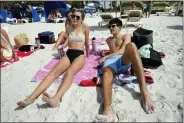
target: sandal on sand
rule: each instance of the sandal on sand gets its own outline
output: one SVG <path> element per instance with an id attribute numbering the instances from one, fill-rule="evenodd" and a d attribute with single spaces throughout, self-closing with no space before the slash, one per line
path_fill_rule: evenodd
<path id="1" fill-rule="evenodd" d="M 117 115 L 113 114 L 111 115 L 96 115 L 96 117 L 94 121 L 95 122 L 118 122 L 119 120 Z"/>
<path id="2" fill-rule="evenodd" d="M 163 58 L 165 57 L 165 54 L 163 52 L 159 52 L 160 57 Z"/>
<path id="3" fill-rule="evenodd" d="M 84 80 L 83 80 L 80 82 L 80 86 L 88 87 L 93 86 L 101 87 L 102 85 L 100 82 L 100 78 L 96 77 L 92 78 L 94 79 Z"/>

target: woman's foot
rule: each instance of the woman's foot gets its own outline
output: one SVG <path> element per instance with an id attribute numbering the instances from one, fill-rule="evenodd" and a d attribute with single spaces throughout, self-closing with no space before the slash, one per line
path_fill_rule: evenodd
<path id="1" fill-rule="evenodd" d="M 33 103 L 35 99 L 28 98 L 23 101 L 18 101 L 17 104 L 19 107 L 27 107 L 25 106 L 29 105 Z"/>
<path id="2" fill-rule="evenodd" d="M 48 103 L 50 107 L 54 108 L 58 106 L 60 101 L 53 98 L 51 98 L 51 97 L 48 93 L 44 92 L 43 95 L 42 100 L 47 103 Z"/>

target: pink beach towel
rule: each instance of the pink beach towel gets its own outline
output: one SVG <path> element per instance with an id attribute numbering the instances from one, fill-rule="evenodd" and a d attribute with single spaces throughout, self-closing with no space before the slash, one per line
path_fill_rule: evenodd
<path id="1" fill-rule="evenodd" d="M 98 62 L 98 56 L 90 55 L 90 57 L 86 58 L 85 59 L 85 65 L 82 70 L 81 70 L 74 76 L 73 83 L 79 84 L 82 80 L 90 79 L 94 77 L 95 75 L 96 77 Z M 44 79 L 56 64 L 56 63 L 60 60 L 55 58 L 53 59 L 40 70 L 39 70 L 33 78 L 31 82 L 39 82 Z M 63 74 L 58 77 L 58 78 L 53 81 L 56 83 L 60 83 L 63 79 L 64 74 Z"/>
<path id="2" fill-rule="evenodd" d="M 91 54 L 89 58 L 85 58 L 85 65 L 82 70 L 79 71 L 74 77 L 73 82 L 77 84 L 79 84 L 82 80 L 91 79 L 96 76 L 97 71 L 98 61 L 99 56 L 92 55 Z M 39 82 L 44 79 L 56 64 L 59 60 L 60 59 L 54 58 L 40 70 L 38 71 L 31 81 L 32 82 Z M 106 42 L 106 38 L 97 38 L 96 41 L 97 45 L 104 45 Z M 63 74 L 58 77 L 58 78 L 53 81 L 56 83 L 60 83 L 63 79 L 64 74 Z M 91 39 L 89 40 L 91 41 Z M 91 46 L 91 42 L 90 43 Z"/>

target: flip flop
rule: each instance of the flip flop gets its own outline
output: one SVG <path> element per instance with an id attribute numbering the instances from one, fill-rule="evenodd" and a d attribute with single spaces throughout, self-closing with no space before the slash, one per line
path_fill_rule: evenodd
<path id="1" fill-rule="evenodd" d="M 95 77 L 92 79 L 87 80 L 83 80 L 80 82 L 80 86 L 87 87 L 95 86 L 100 87 L 103 85 L 100 83 L 100 78 L 96 77 Z"/>

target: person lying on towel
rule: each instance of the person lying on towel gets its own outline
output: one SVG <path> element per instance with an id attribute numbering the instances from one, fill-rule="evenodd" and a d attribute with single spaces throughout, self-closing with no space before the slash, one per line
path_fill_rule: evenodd
<path id="1" fill-rule="evenodd" d="M 67 35 L 67 40 L 65 41 L 65 45 L 68 46 L 68 50 L 66 53 L 66 55 L 61 58 L 55 66 L 49 73 L 41 82 L 31 95 L 29 97 L 22 101 L 18 101 L 17 104 L 18 106 L 23 107 L 28 106 L 26 105 L 32 104 L 43 92 L 43 95 L 42 100 L 49 104 L 50 107 L 57 107 L 66 91 L 70 88 L 71 84 L 72 84 L 73 76 L 77 73 L 84 67 L 85 61 L 84 51 L 84 47 L 85 45 L 86 53 L 87 58 L 89 55 L 89 30 L 88 26 L 83 26 L 84 16 L 85 16 L 83 12 L 79 10 L 75 10 L 77 11 L 72 12 L 71 19 L 72 24 L 71 25 L 67 27 L 66 31 Z M 60 76 L 60 75 L 65 72 L 66 72 L 64 76 L 64 80 L 62 81 L 60 86 L 58 89 L 56 94 L 52 97 L 47 93 L 45 91 L 53 82 L 54 80 Z"/>
<path id="2" fill-rule="evenodd" d="M 99 59 L 99 63 L 104 65 L 103 66 L 102 87 L 102 92 L 103 96 L 102 97 L 104 101 L 104 110 L 102 115 L 97 115 L 95 121 L 101 122 L 108 121 L 108 122 L 117 121 L 117 116 L 113 114 L 111 105 L 112 103 L 112 85 L 113 75 L 117 73 L 120 73 L 128 71 L 132 64 L 132 66 L 136 74 L 140 87 L 141 97 L 143 105 L 145 111 L 149 113 L 154 111 L 154 105 L 146 85 L 142 63 L 136 46 L 135 44 L 131 42 L 131 38 L 129 34 L 125 34 L 123 35 L 121 34 L 122 22 L 119 18 L 115 18 L 111 20 L 110 19 L 108 29 L 109 27 L 110 32 L 113 36 L 108 37 L 105 42 L 107 42 L 110 52 L 111 53 Z"/>
<path id="3" fill-rule="evenodd" d="M 10 42 L 9 37 L 7 33 L 4 29 L 1 28 L 1 42 L 0 46 L 1 52 L 1 57 L 0 62 L 4 62 L 9 61 L 13 58 L 15 57 L 15 52 L 13 47 L 11 43 Z"/>

